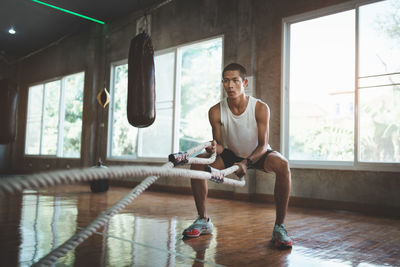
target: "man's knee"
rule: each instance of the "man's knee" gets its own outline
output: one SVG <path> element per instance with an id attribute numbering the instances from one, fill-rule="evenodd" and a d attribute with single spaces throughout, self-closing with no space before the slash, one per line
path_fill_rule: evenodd
<path id="1" fill-rule="evenodd" d="M 286 176 L 290 175 L 290 168 L 288 160 L 282 156 L 282 155 L 277 152 L 273 152 L 273 155 L 272 153 L 266 158 L 264 166 L 265 170 L 265 171 L 270 172 L 272 171 L 280 176 L 282 175 Z"/>
<path id="2" fill-rule="evenodd" d="M 286 177 L 286 175 L 290 175 L 290 168 L 288 160 L 282 157 L 280 158 L 279 169 L 280 173 L 284 174 Z"/>

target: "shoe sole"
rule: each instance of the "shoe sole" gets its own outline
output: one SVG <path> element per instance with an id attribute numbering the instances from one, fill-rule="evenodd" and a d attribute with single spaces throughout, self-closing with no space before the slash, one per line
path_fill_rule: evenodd
<path id="1" fill-rule="evenodd" d="M 212 230 L 205 230 L 201 231 L 198 235 L 192 235 L 183 233 L 184 236 L 187 237 L 193 238 L 195 237 L 199 237 L 201 235 L 211 234 L 212 232 Z"/>
<path id="2" fill-rule="evenodd" d="M 293 244 L 293 242 L 292 241 L 284 242 L 281 241 L 277 239 L 272 239 L 273 242 L 276 247 L 281 248 L 291 248 Z"/>

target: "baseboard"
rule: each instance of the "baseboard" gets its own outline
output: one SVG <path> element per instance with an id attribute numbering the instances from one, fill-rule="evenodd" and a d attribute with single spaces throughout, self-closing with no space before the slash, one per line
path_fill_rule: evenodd
<path id="1" fill-rule="evenodd" d="M 291 196 L 289 204 L 290 207 L 298 207 L 319 209 L 338 210 L 354 212 L 360 213 L 365 215 L 387 217 L 400 219 L 400 207 L 369 204 L 349 202 L 318 199 L 298 197 Z M 274 204 L 274 199 L 273 195 L 267 194 L 253 194 L 239 193 L 221 190 L 209 189 L 208 196 L 214 198 L 229 199 L 243 201 L 266 203 Z M 147 189 L 151 191 L 189 195 L 193 194 L 190 187 L 184 187 L 154 184 Z M 110 181 L 110 185 L 134 187 L 140 183 L 137 182 L 115 181 Z"/>
<path id="2" fill-rule="evenodd" d="M 367 203 L 360 203 L 340 201 L 330 200 L 317 199 L 297 197 L 290 197 L 290 206 L 303 207 L 321 209 L 338 210 L 354 212 L 360 213 L 366 215 L 384 217 L 388 217 L 393 218 L 400 219 L 400 207 L 380 205 Z"/>

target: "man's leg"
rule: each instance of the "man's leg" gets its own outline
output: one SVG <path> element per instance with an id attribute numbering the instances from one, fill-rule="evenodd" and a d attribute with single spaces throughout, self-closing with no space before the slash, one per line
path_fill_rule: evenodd
<path id="1" fill-rule="evenodd" d="M 211 234 L 213 230 L 213 225 L 211 221 L 207 216 L 206 209 L 206 202 L 208 190 L 207 184 L 206 180 L 195 179 L 191 179 L 192 192 L 194 197 L 197 210 L 199 216 L 190 226 L 183 231 L 183 235 L 186 237 L 197 237 L 203 234 Z M 214 168 L 223 169 L 224 165 L 222 158 L 218 155 L 216 161 L 212 164 L 209 165 Z M 204 171 L 205 166 L 203 165 L 192 164 L 191 169 L 194 170 Z M 207 157 L 203 154 L 198 157 Z"/>
<path id="2" fill-rule="evenodd" d="M 273 172 L 276 174 L 276 178 L 274 190 L 274 197 L 276 209 L 276 218 L 274 227 L 272 235 L 272 240 L 277 247 L 284 248 L 288 248 L 292 247 L 292 241 L 287 232 L 283 223 L 285 218 L 288 206 L 290 192 L 291 186 L 291 174 L 288 162 L 279 152 L 273 151 L 266 158 L 264 162 L 264 170 L 267 172 Z"/>
<path id="3" fill-rule="evenodd" d="M 206 202 L 208 191 L 207 181 L 206 180 L 196 179 L 191 179 L 191 186 L 197 210 L 200 217 L 201 218 L 208 219 L 206 211 Z M 224 163 L 221 157 L 217 155 L 216 161 L 213 163 L 209 165 L 212 167 L 218 169 L 223 169 L 224 167 Z M 197 170 L 204 171 L 205 165 L 192 164 L 191 167 L 192 170 Z M 208 157 L 208 154 L 202 154 L 198 156 L 203 158 Z"/>
<path id="4" fill-rule="evenodd" d="M 286 215 L 288 205 L 291 186 L 291 174 L 288 162 L 279 152 L 273 151 L 266 158 L 264 162 L 264 170 L 267 172 L 273 172 L 276 174 L 276 178 L 274 190 L 274 197 L 276 208 L 276 219 L 275 223 L 279 225 L 283 223 Z"/>

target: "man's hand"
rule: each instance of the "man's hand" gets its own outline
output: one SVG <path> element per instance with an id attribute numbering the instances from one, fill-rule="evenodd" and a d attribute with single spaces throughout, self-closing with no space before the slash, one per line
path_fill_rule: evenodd
<path id="1" fill-rule="evenodd" d="M 212 139 L 211 144 L 212 142 L 211 146 L 205 148 L 205 149 L 207 152 L 208 153 L 212 154 L 216 152 L 217 150 L 217 143 L 214 139 L 213 141 Z"/>
<path id="2" fill-rule="evenodd" d="M 243 160 L 243 161 L 235 163 L 234 165 L 240 166 L 239 167 L 239 168 L 235 173 L 238 177 L 242 177 L 246 174 L 247 170 L 247 160 Z"/>

